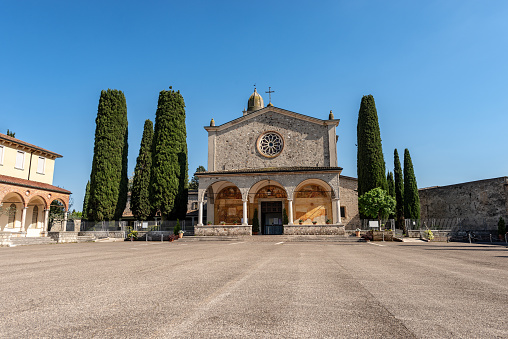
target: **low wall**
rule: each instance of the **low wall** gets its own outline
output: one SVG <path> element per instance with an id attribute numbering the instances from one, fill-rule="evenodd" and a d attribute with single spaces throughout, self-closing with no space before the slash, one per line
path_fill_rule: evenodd
<path id="1" fill-rule="evenodd" d="M 12 233 L 10 232 L 0 232 L 0 247 L 7 246 L 11 246 L 11 239 Z"/>
<path id="2" fill-rule="evenodd" d="M 346 234 L 344 225 L 334 225 L 326 224 L 324 225 L 284 225 L 284 235 L 344 235 Z"/>
<path id="3" fill-rule="evenodd" d="M 435 238 L 431 241 L 447 241 L 450 236 L 451 236 L 452 232 L 451 230 L 431 230 Z M 411 238 L 426 238 L 425 235 L 425 230 L 409 230 L 407 235 Z"/>
<path id="4" fill-rule="evenodd" d="M 81 231 L 77 233 L 80 236 L 94 236 L 97 238 L 126 238 L 126 232 L 124 231 Z"/>
<path id="5" fill-rule="evenodd" d="M 194 234 L 197 236 L 227 236 L 248 235 L 252 235 L 252 225 L 207 225 L 203 226 L 194 226 Z"/>
<path id="6" fill-rule="evenodd" d="M 58 243 L 76 243 L 78 240 L 78 232 L 54 232 L 50 231 L 49 233 L 48 231 L 48 236 L 52 238 Z"/>

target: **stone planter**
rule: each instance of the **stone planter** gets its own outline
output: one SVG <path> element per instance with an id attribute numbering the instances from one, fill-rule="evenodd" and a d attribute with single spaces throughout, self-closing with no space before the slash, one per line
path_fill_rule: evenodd
<path id="1" fill-rule="evenodd" d="M 393 232 L 391 231 L 375 231 L 374 229 L 373 234 L 373 241 L 393 241 Z"/>

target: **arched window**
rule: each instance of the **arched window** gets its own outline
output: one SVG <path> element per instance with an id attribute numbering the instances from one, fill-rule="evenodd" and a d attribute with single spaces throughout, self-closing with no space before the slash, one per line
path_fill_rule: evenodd
<path id="1" fill-rule="evenodd" d="M 8 221 L 8 227 L 13 228 L 15 227 L 16 209 L 16 205 L 15 204 L 11 204 L 9 208 Z"/>
<path id="2" fill-rule="evenodd" d="M 32 228 L 37 228 L 38 218 L 39 211 L 38 206 L 34 206 L 33 210 L 32 219 Z"/>

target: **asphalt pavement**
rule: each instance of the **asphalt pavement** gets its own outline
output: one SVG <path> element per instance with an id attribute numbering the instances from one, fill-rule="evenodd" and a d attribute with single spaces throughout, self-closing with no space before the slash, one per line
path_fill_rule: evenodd
<path id="1" fill-rule="evenodd" d="M 274 238 L 267 241 L 251 241 L 247 238 L 229 241 L 183 242 L 126 242 L 47 245 L 0 248 L 0 338 L 311 338 L 508 338 L 508 250 L 505 246 L 457 243 L 382 243 L 286 242 Z"/>

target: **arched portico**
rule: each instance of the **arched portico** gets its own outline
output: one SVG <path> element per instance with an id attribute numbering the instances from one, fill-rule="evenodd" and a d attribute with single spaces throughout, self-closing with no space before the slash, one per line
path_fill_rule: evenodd
<path id="1" fill-rule="evenodd" d="M 285 210 L 287 214 L 287 192 L 284 186 L 275 180 L 263 179 L 252 185 L 248 193 L 249 207 L 248 209 L 251 220 L 257 212 L 261 234 L 282 234 L 283 230 L 284 214 Z"/>
<path id="2" fill-rule="evenodd" d="M 317 172 L 312 169 L 296 169 L 289 171 L 284 170 L 278 171 L 269 169 L 267 170 L 238 172 L 196 173 L 200 176 L 198 195 L 199 208 L 202 214 L 203 204 L 205 193 L 208 198 L 207 209 L 208 220 L 215 224 L 222 222 L 229 224 L 242 221 L 242 226 L 249 226 L 257 208 L 262 234 L 264 225 L 285 227 L 289 226 L 288 234 L 298 234 L 298 232 L 319 232 L 317 234 L 334 234 L 340 225 L 340 219 L 338 199 L 339 193 L 339 172 L 335 169 Z M 311 226 L 315 221 L 322 229 L 312 229 L 308 227 L 301 227 L 293 221 L 304 217 L 306 226 Z M 203 226 L 202 219 L 198 217 L 198 226 Z M 326 223 L 330 224 L 329 229 L 324 229 Z M 235 234 L 234 229 L 230 228 L 230 234 Z M 287 215 L 287 220 L 284 216 L 284 210 Z M 205 225 L 202 231 L 206 232 Z M 220 217 L 215 216 L 222 213 Z"/>
<path id="3" fill-rule="evenodd" d="M 21 194 L 14 192 L 9 193 L 5 194 L 1 202 L 0 225 L 1 231 L 12 232 L 21 232 L 23 223 L 23 213 L 25 213 L 25 200 Z"/>

